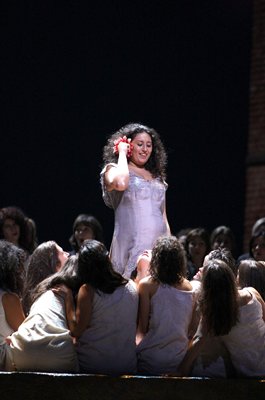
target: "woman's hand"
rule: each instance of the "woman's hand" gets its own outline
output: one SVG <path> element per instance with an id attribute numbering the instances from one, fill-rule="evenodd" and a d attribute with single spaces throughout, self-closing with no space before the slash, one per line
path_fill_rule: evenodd
<path id="1" fill-rule="evenodd" d="M 59 285 L 57 285 L 53 288 L 52 289 L 53 292 L 64 299 L 69 298 L 67 297 L 72 296 L 72 290 L 65 285 L 63 284 Z"/>
<path id="2" fill-rule="evenodd" d="M 114 143 L 113 150 L 115 154 L 119 154 L 125 153 L 126 156 L 129 157 L 131 156 L 131 151 L 132 153 L 133 146 L 131 142 L 131 138 L 127 138 L 126 136 L 121 137 L 114 141 Z"/>

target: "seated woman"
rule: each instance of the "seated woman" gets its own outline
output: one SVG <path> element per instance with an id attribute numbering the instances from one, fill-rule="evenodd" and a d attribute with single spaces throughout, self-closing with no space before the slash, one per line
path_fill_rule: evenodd
<path id="1" fill-rule="evenodd" d="M 79 250 L 77 275 L 80 285 L 76 302 L 76 310 L 71 290 L 65 286 L 56 288 L 59 295 L 64 293 L 68 323 L 72 335 L 77 338 L 77 354 L 81 373 L 92 373 L 116 375 L 136 373 L 136 342 L 135 344 L 138 304 L 138 295 L 135 283 L 124 278 L 114 270 L 105 246 L 96 240 L 86 240 Z"/>
<path id="2" fill-rule="evenodd" d="M 65 309 L 64 299 L 52 291 L 53 287 L 59 284 L 66 284 L 74 290 L 78 288 L 78 283 L 76 279 L 76 268 L 77 260 L 76 256 L 71 256 L 65 264 L 62 270 L 43 281 L 35 288 L 32 294 L 33 303 L 28 316 L 13 334 L 9 338 L 10 345 L 9 350 L 10 363 L 12 363 L 12 370 L 23 371 L 62 372 L 78 372 L 78 365 L 75 347 L 67 325 Z"/>
<path id="3" fill-rule="evenodd" d="M 191 346 L 187 352 L 179 368 L 180 375 L 187 375 L 192 374 L 191 370 L 194 362 L 200 355 L 204 346 L 208 343 L 211 338 L 219 337 L 228 351 L 237 376 L 244 377 L 264 376 L 265 372 L 265 304 L 260 295 L 255 289 L 250 287 L 239 290 L 237 287 L 235 277 L 231 269 L 223 262 L 219 260 L 212 260 L 203 269 L 202 289 L 200 299 L 200 305 L 201 319 L 200 326 Z"/>
<path id="4" fill-rule="evenodd" d="M 55 241 L 48 241 L 40 244 L 34 251 L 30 258 L 29 263 L 27 267 L 22 300 L 23 307 L 26 315 L 28 314 L 32 303 L 33 302 L 32 297 L 36 287 L 41 281 L 45 279 L 49 276 L 59 271 L 64 265 L 67 259 L 69 254 L 62 249 Z"/>
<path id="5" fill-rule="evenodd" d="M 192 285 L 186 278 L 187 273 L 185 252 L 183 247 L 177 238 L 173 236 L 166 236 L 157 239 L 152 250 L 152 256 L 150 264 L 150 276 L 141 280 L 139 284 L 139 318 L 137 339 L 138 373 L 149 375 L 157 375 L 169 373 L 176 370 L 187 350 L 189 342 L 189 334 L 194 333 L 196 329 L 196 317 L 194 320 L 195 324 L 192 327 L 192 317 L 195 310 L 195 291 Z"/>

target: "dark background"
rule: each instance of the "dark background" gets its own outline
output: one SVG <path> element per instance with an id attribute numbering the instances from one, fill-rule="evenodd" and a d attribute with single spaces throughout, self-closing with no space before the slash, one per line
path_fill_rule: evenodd
<path id="1" fill-rule="evenodd" d="M 31 2 L 17 2 L 16 6 L 8 4 L 2 14 L 2 54 L 3 58 L 2 87 L 3 95 L 1 141 L 1 187 L 0 206 L 17 205 L 37 223 L 39 241 L 53 239 L 68 250 L 73 219 L 82 212 L 95 214 L 104 227 L 106 241 L 109 246 L 113 229 L 113 211 L 104 206 L 99 181 L 99 174 L 102 164 L 102 149 L 109 135 L 128 122 L 140 122 L 155 128 L 160 134 L 168 153 L 168 171 L 167 213 L 173 234 L 183 227 L 203 226 L 210 230 L 221 224 L 229 225 L 236 235 L 240 252 L 243 237 L 245 182 L 245 166 L 248 126 L 249 81 L 251 46 L 251 24 L 252 4 L 251 0 L 179 1 L 100 1 L 92 3 L 75 1 L 49 2 L 36 0 Z"/>

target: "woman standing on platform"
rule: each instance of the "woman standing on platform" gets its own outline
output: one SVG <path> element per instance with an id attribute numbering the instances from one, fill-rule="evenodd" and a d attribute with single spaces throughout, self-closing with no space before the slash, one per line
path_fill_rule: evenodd
<path id="1" fill-rule="evenodd" d="M 159 236 L 171 234 L 167 219 L 165 194 L 168 186 L 165 181 L 166 153 L 158 133 L 152 128 L 136 123 L 132 123 L 123 127 L 110 137 L 104 149 L 103 155 L 104 167 L 101 173 L 101 180 L 104 200 L 106 205 L 115 210 L 115 224 L 111 247 L 110 255 L 115 269 L 125 277 L 130 278 L 135 271 L 138 256 L 145 250 L 151 249 L 155 241 Z"/>

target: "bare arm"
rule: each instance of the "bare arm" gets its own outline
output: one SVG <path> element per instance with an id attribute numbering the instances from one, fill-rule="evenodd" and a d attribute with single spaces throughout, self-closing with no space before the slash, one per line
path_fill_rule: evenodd
<path id="1" fill-rule="evenodd" d="M 178 368 L 178 372 L 177 373 L 178 376 L 189 376 L 191 372 L 193 364 L 195 360 L 198 356 L 204 345 L 206 340 L 206 336 L 198 336 L 193 339 L 193 340 L 184 357 Z"/>
<path id="2" fill-rule="evenodd" d="M 189 339 L 192 339 L 194 336 L 197 330 L 199 324 L 200 318 L 200 313 L 198 307 L 197 300 L 198 294 L 195 294 L 194 304 L 193 308 L 192 317 L 189 326 L 188 331 L 188 335 Z"/>
<path id="3" fill-rule="evenodd" d="M 167 228 L 167 235 L 170 235 L 171 233 L 171 232 L 168 221 L 167 217 L 166 208 L 166 203 L 164 203 L 163 218 L 164 221 Z"/>
<path id="4" fill-rule="evenodd" d="M 138 257 L 136 266 L 137 270 L 137 274 L 135 279 L 135 283 L 138 285 L 141 279 L 142 279 L 150 275 L 149 269 L 151 258 L 151 250 L 146 250 Z"/>
<path id="5" fill-rule="evenodd" d="M 257 299 L 260 303 L 262 307 L 263 320 L 265 321 L 265 303 L 259 292 L 258 292 L 255 288 L 251 287 L 246 288 L 252 293 L 254 294 Z"/>
<path id="6" fill-rule="evenodd" d="M 5 312 L 5 317 L 8 324 L 15 332 L 18 328 L 23 321 L 24 321 L 25 317 L 20 299 L 19 298 L 15 293 L 5 293 L 2 298 L 3 307 Z"/>
<path id="7" fill-rule="evenodd" d="M 106 171 L 104 177 L 106 187 L 108 192 L 109 191 L 115 190 L 119 191 L 123 191 L 128 188 L 129 180 L 129 171 L 127 158 L 127 154 L 129 147 L 129 143 L 120 142 L 118 146 L 119 155 L 118 158 L 117 167 L 110 166 Z"/>
<path id="8" fill-rule="evenodd" d="M 94 291 L 89 285 L 85 284 L 80 287 L 77 297 L 77 303 L 75 308 L 72 290 L 63 285 L 53 288 L 53 291 L 59 295 L 62 295 L 64 298 L 66 310 L 66 316 L 68 327 L 72 335 L 77 338 L 81 336 L 81 335 L 88 326 L 91 318 L 93 297 Z"/>
<path id="9" fill-rule="evenodd" d="M 140 281 L 138 289 L 139 297 L 139 302 L 138 321 L 137 334 L 136 343 L 139 344 L 148 330 L 151 301 L 151 291 L 150 293 L 151 286 L 150 281 L 148 278 L 144 278 L 144 279 Z"/>

